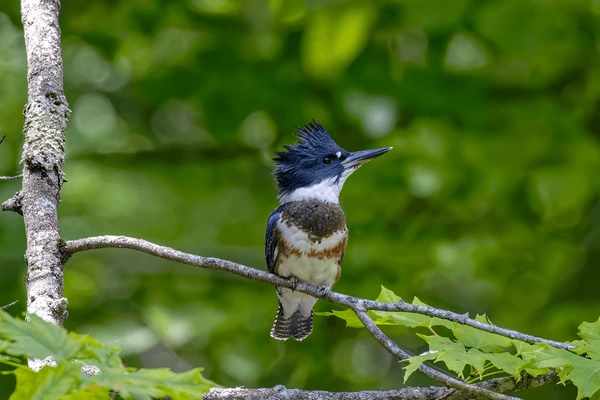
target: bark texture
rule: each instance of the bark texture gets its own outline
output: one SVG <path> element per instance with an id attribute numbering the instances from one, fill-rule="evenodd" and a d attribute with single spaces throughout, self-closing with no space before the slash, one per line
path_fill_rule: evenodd
<path id="1" fill-rule="evenodd" d="M 69 110 L 63 87 L 63 66 L 59 22 L 60 0 L 21 0 L 21 9 L 27 59 L 28 100 L 25 109 L 24 142 L 22 155 L 23 173 L 22 189 L 18 197 L 25 224 L 27 246 L 26 250 L 27 272 L 27 312 L 57 325 L 62 325 L 67 315 L 67 301 L 63 295 L 63 259 L 60 249 L 60 236 L 58 218 L 59 195 L 63 181 L 64 147 L 64 133 L 69 119 Z M 32 360 L 32 368 L 39 361 Z"/>
<path id="2" fill-rule="evenodd" d="M 485 395 L 476 394 L 468 392 L 458 391 L 452 388 L 436 386 L 424 387 L 411 387 L 389 390 L 370 390 L 354 392 L 339 392 L 315 391 L 295 389 L 289 389 L 283 386 L 277 386 L 273 388 L 214 388 L 208 394 L 204 396 L 204 400 L 340 400 L 466 400 L 473 400 L 486 399 Z M 480 388 L 500 392 L 510 392 L 537 387 L 556 382 L 558 378 L 554 372 L 537 377 L 524 376 L 518 383 L 510 377 L 492 379 L 476 385 Z"/>
<path id="3" fill-rule="evenodd" d="M 208 394 L 204 396 L 204 400 L 317 400 L 425 400 L 443 398 L 439 396 L 449 395 L 451 389 L 439 387 L 426 387 L 399 389 L 395 390 L 379 391 L 341 392 L 313 391 L 308 391 L 296 389 L 289 389 L 282 386 L 278 386 L 274 388 L 260 388 L 256 389 L 238 388 L 224 388 L 212 389 Z"/>

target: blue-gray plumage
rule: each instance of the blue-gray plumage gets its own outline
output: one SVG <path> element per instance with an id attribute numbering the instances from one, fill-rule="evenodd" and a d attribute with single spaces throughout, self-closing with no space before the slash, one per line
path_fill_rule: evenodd
<path id="1" fill-rule="evenodd" d="M 275 175 L 279 191 L 279 207 L 270 214 L 267 224 L 265 247 L 266 260 L 269 271 L 283 277 L 305 281 L 315 285 L 330 287 L 339 279 L 342 261 L 347 242 L 348 232 L 344 213 L 339 204 L 339 196 L 345 180 L 365 162 L 389 151 L 390 147 L 354 152 L 349 152 L 338 146 L 323 127 L 314 121 L 299 130 L 298 144 L 286 146 L 286 150 L 277 154 L 275 160 Z M 279 340 L 295 339 L 301 341 L 312 333 L 312 310 L 317 298 L 287 288 L 277 287 L 279 306 L 271 332 L 272 337 Z"/>

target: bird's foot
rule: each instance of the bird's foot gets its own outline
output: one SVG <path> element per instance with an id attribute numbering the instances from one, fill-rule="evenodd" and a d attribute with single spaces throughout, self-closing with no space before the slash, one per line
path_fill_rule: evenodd
<path id="1" fill-rule="evenodd" d="M 294 291 L 296 290 L 297 286 L 300 281 L 298 278 L 292 275 L 288 279 L 291 285 L 291 289 Z"/>
<path id="2" fill-rule="evenodd" d="M 331 289 L 327 286 L 319 286 L 318 288 L 318 292 L 321 298 L 322 297 L 326 297 L 330 290 Z"/>

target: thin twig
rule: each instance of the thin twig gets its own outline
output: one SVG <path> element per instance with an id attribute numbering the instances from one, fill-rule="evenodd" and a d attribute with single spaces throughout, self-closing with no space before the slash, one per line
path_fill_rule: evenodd
<path id="1" fill-rule="evenodd" d="M 426 315 L 455 322 L 473 327 L 477 329 L 533 344 L 540 343 L 548 344 L 553 347 L 565 350 L 572 350 L 575 346 L 569 343 L 562 342 L 530 335 L 513 330 L 501 327 L 470 318 L 468 313 L 462 314 L 425 305 L 413 304 L 402 301 L 391 303 L 383 303 L 370 300 L 364 300 L 364 307 L 369 310 L 396 312 L 406 312 Z"/>
<path id="2" fill-rule="evenodd" d="M 327 288 L 319 287 L 303 282 L 294 283 L 271 273 L 226 260 L 195 255 L 152 243 L 146 240 L 123 236 L 112 236 L 106 235 L 67 241 L 63 249 L 66 256 L 82 251 L 103 248 L 126 248 L 139 251 L 166 259 L 204 268 L 230 272 L 248 278 L 290 288 L 352 308 L 359 302 L 365 310 L 390 311 L 399 311 L 426 315 L 452 321 L 492 333 L 533 344 L 538 343 L 544 343 L 557 348 L 568 350 L 573 349 L 573 345 L 526 334 L 469 318 L 468 314 L 460 314 L 450 311 L 427 306 L 407 303 L 403 301 L 392 303 L 384 303 L 350 296 L 332 291 Z"/>
<path id="3" fill-rule="evenodd" d="M 435 380 L 443 383 L 447 386 L 476 395 L 496 400 L 518 400 L 519 398 L 506 395 L 492 391 L 482 387 L 466 383 L 449 375 L 427 365 L 423 364 L 418 369 L 429 377 Z M 353 310 L 365 327 L 371 334 L 383 347 L 400 360 L 405 360 L 412 356 L 412 354 L 398 345 L 381 330 L 372 320 L 364 309 L 362 310 L 358 307 L 354 307 Z"/>
<path id="4" fill-rule="evenodd" d="M 9 308 L 14 305 L 18 303 L 18 300 L 16 300 L 14 301 L 2 306 L 0 306 L 0 309 L 5 309 Z"/>
<path id="5" fill-rule="evenodd" d="M 18 174 L 20 175 L 12 176 L 0 176 L 0 181 L 5 181 L 16 180 L 22 178 L 22 174 Z"/>

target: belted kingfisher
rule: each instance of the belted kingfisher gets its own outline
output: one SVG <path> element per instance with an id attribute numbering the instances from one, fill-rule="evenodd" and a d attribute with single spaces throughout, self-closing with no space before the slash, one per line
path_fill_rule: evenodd
<path id="1" fill-rule="evenodd" d="M 274 171 L 279 193 L 279 207 L 273 211 L 269 217 L 266 230 L 265 253 L 267 265 L 270 272 L 294 280 L 300 280 L 319 286 L 331 287 L 340 277 L 342 261 L 347 242 L 348 232 L 344 213 L 339 203 L 339 196 L 346 179 L 364 163 L 389 151 L 391 147 L 351 152 L 340 147 L 320 124 L 313 121 L 298 130 L 298 144 L 284 146 L 286 150 L 276 154 Z M 279 306 L 270 334 L 272 338 L 279 340 L 294 339 L 301 342 L 312 333 L 312 311 L 317 299 L 309 295 L 282 287 L 276 287 Z"/>

